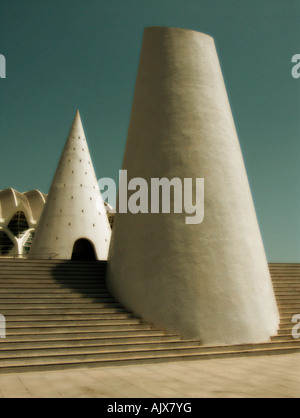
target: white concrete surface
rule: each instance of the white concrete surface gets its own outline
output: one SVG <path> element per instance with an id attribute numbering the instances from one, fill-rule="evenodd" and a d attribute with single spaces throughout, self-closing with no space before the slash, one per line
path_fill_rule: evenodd
<path id="1" fill-rule="evenodd" d="M 195 361 L 190 362 L 114 367 L 98 369 L 85 369 L 73 371 L 61 371 L 0 375 L 0 398 L 82 398 L 207 398 L 300 398 L 300 354 L 291 354 L 276 356 L 235 358 L 231 359 Z"/>
<path id="2" fill-rule="evenodd" d="M 193 31 L 173 28 L 153 27 L 145 30 L 123 165 L 123 169 L 128 171 L 128 180 L 139 176 L 150 182 L 151 178 L 205 178 L 205 217 L 203 223 L 196 225 L 185 225 L 185 214 L 145 214 L 117 213 L 115 217 L 108 272 L 108 287 L 116 298 L 124 305 L 145 320 L 173 332 L 178 332 L 188 338 L 197 338 L 207 345 L 253 343 L 265 342 L 278 331 L 279 317 L 262 241 L 239 143 L 213 38 Z"/>

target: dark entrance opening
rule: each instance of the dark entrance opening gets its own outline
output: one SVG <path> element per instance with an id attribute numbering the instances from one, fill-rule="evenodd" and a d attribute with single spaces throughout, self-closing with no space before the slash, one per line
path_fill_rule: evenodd
<path id="1" fill-rule="evenodd" d="M 92 246 L 91 242 L 86 239 L 80 239 L 75 242 L 73 249 L 72 256 L 71 260 L 79 260 L 94 261 L 97 259 L 96 258 L 93 245 Z"/>

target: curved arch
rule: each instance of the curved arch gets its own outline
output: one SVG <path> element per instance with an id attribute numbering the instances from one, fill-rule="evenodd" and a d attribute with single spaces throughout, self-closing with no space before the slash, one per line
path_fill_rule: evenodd
<path id="1" fill-rule="evenodd" d="M 20 210 L 14 214 L 9 223 L 7 227 L 14 235 L 18 238 L 22 237 L 24 234 L 29 228 L 29 226 L 27 218 L 24 212 Z"/>
<path id="2" fill-rule="evenodd" d="M 1 207 L 2 217 L 5 221 L 10 215 L 15 209 L 17 205 L 17 200 L 15 191 L 11 188 L 7 188 L 9 189 L 1 190 L 0 193 Z"/>
<path id="3" fill-rule="evenodd" d="M 32 190 L 24 193 L 23 194 L 27 199 L 31 209 L 33 220 L 38 221 L 41 215 L 41 213 L 45 204 L 46 199 L 46 195 L 43 194 L 43 193 L 36 189 Z"/>
<path id="4" fill-rule="evenodd" d="M 35 229 L 31 228 L 32 229 L 29 229 L 23 239 L 22 244 L 22 253 L 26 255 L 28 255 L 35 235 Z"/>
<path id="5" fill-rule="evenodd" d="M 94 261 L 97 259 L 96 256 L 94 245 L 91 241 L 85 238 L 80 238 L 75 241 L 72 252 L 72 256 L 71 259 L 74 260 L 78 260 L 85 261 L 83 260 L 90 261 Z"/>

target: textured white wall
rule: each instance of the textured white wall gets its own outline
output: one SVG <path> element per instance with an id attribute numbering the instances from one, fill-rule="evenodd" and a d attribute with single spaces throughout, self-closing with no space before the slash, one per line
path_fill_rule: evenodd
<path id="1" fill-rule="evenodd" d="M 200 225 L 185 225 L 185 214 L 116 214 L 110 253 L 107 283 L 113 294 L 126 306 L 145 319 L 170 331 L 181 332 L 185 337 L 198 338 L 205 344 L 226 344 L 264 342 L 277 333 L 279 317 L 260 233 L 242 156 L 213 39 L 206 35 L 188 30 L 155 27 L 145 29 L 123 167 L 128 170 L 128 178 L 143 177 L 149 181 L 153 177 L 205 178 L 205 219 Z"/>
<path id="2" fill-rule="evenodd" d="M 75 241 L 81 238 L 88 239 L 93 243 L 97 259 L 107 260 L 111 231 L 104 207 L 85 136 L 79 113 L 77 112 L 48 195 L 36 232 L 29 257 L 34 259 L 49 258 L 50 253 L 58 253 L 57 259 L 70 259 Z"/>

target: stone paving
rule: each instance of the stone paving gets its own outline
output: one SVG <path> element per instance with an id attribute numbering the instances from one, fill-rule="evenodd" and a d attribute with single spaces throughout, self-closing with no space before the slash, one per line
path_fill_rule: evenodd
<path id="1" fill-rule="evenodd" d="M 78 398 L 82 397 L 91 398 L 223 398 L 251 397 L 276 398 L 300 398 L 300 353 L 295 354 L 258 357 L 250 357 L 170 363 L 112 367 L 107 368 L 41 372 L 0 375 L 0 398 L 6 398 Z"/>

